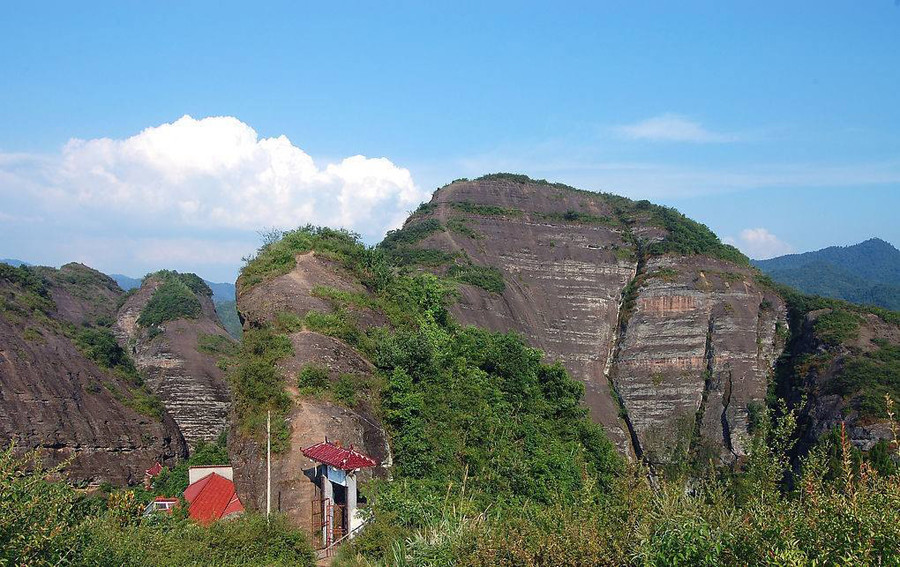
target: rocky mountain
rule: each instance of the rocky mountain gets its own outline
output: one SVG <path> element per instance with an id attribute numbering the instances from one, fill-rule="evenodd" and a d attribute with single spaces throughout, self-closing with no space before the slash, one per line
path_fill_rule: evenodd
<path id="1" fill-rule="evenodd" d="M 670 209 L 515 176 L 495 175 L 473 181 L 461 180 L 442 188 L 408 220 L 403 229 L 390 235 L 381 246 L 399 261 L 458 280 L 461 298 L 450 310 L 463 323 L 520 332 L 552 359 L 559 359 L 586 387 L 586 400 L 593 414 L 622 449 L 635 455 L 664 460 L 674 447 L 699 445 L 726 461 L 746 454 L 750 402 L 762 400 L 784 341 L 777 330 L 785 325 L 785 305 L 776 292 L 758 282 L 745 257 L 719 241 L 708 229 Z"/>
<path id="2" fill-rule="evenodd" d="M 108 277 L 81 264 L 68 264 L 57 270 L 50 268 L 26 269 L 0 264 L 0 440 L 14 442 L 19 450 L 40 449 L 46 461 L 55 464 L 71 461 L 66 467 L 72 479 L 79 481 L 107 481 L 120 484 L 141 481 L 144 470 L 157 461 L 171 463 L 187 455 L 187 448 L 177 425 L 148 390 L 110 329 L 122 290 Z"/>
<path id="3" fill-rule="evenodd" d="M 108 276 L 79 264 L 67 264 L 58 270 L 44 267 L 14 267 L 0 263 L 0 439 L 14 440 L 21 451 L 37 447 L 53 464 L 74 458 L 67 469 L 73 481 L 107 481 L 119 484 L 138 482 L 156 460 L 169 465 L 187 457 L 190 447 L 200 441 L 213 440 L 226 430 L 230 399 L 224 373 L 215 362 L 234 348 L 234 342 L 220 324 L 211 300 L 212 291 L 195 275 L 163 271 L 145 278 L 142 287 L 126 293 Z"/>
<path id="4" fill-rule="evenodd" d="M 158 396 L 179 427 L 186 441 L 192 446 L 201 441 L 213 441 L 226 429 L 229 406 L 228 386 L 223 370 L 216 365 L 216 355 L 229 352 L 233 347 L 233 341 L 219 321 L 212 300 L 212 290 L 196 275 L 165 271 L 151 274 L 144 278 L 140 287 L 128 296 L 119 310 L 113 328 L 122 344 L 127 345 L 150 390 Z"/>
<path id="5" fill-rule="evenodd" d="M 233 338 L 239 340 L 241 335 L 241 324 L 237 314 L 235 299 L 235 285 L 231 283 L 218 283 L 202 280 L 212 291 L 211 298 L 213 302 L 217 316 L 224 327 Z M 120 274 L 111 274 L 110 277 L 114 279 L 124 291 L 140 288 L 143 280 L 142 278 L 134 278 Z"/>
<path id="6" fill-rule="evenodd" d="M 273 506 L 284 512 L 298 525 L 309 526 L 310 506 L 315 496 L 315 485 L 308 480 L 315 463 L 302 455 L 299 449 L 320 442 L 327 437 L 358 448 L 382 464 L 374 471 L 362 471 L 361 479 L 386 475 L 390 462 L 386 433 L 369 400 L 362 397 L 350 403 L 310 395 L 300 391 L 298 380 L 306 373 L 318 373 L 323 382 L 335 384 L 342 380 L 364 383 L 374 379 L 375 369 L 369 359 L 341 337 L 332 336 L 300 323 L 311 314 L 334 314 L 339 308 L 323 290 L 331 290 L 364 296 L 370 294 L 354 276 L 326 257 L 310 252 L 296 256 L 294 266 L 282 275 L 253 284 L 244 276 L 238 280 L 238 309 L 245 327 L 245 346 L 261 342 L 269 348 L 281 338 L 283 351 L 277 355 L 263 355 L 262 361 L 274 360 L 276 374 L 269 379 L 286 385 L 281 407 L 275 405 L 276 451 L 272 464 Z M 257 509 L 264 509 L 266 474 L 264 448 L 265 417 L 261 414 L 244 415 L 245 400 L 235 399 L 236 413 L 229 441 L 236 486 L 243 502 Z M 362 328 L 372 328 L 388 323 L 384 315 L 373 309 L 359 307 L 355 312 Z M 265 347 L 249 347 L 258 353 Z"/>
<path id="7" fill-rule="evenodd" d="M 873 305 L 893 310 L 900 310 L 900 251 L 884 240 L 873 238 L 855 245 L 843 247 L 831 247 L 801 254 L 792 254 L 752 263 L 775 280 L 807 293 L 847 300 L 855 303 Z"/>

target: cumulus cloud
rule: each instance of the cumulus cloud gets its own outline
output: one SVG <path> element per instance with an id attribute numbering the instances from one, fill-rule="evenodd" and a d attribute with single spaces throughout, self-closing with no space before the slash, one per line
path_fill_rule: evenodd
<path id="1" fill-rule="evenodd" d="M 741 231 L 737 238 L 731 237 L 724 238 L 725 242 L 735 246 L 750 257 L 756 259 L 766 259 L 786 254 L 792 253 L 794 250 L 791 245 L 781 240 L 765 228 L 749 228 Z"/>
<path id="2" fill-rule="evenodd" d="M 616 129 L 619 133 L 630 139 L 641 140 L 671 142 L 716 143 L 732 142 L 737 140 L 737 136 L 711 131 L 705 128 L 699 123 L 679 114 L 668 113 L 653 117 L 631 124 L 619 126 Z"/>
<path id="3" fill-rule="evenodd" d="M 127 139 L 71 139 L 57 155 L 0 154 L 0 193 L 5 203 L 6 215 L 47 217 L 52 222 L 81 230 L 113 227 L 158 238 L 177 233 L 171 249 L 185 254 L 176 244 L 202 240 L 200 233 L 212 231 L 252 232 L 265 227 L 291 228 L 308 223 L 351 229 L 373 242 L 403 222 L 408 211 L 428 196 L 416 186 L 409 171 L 385 159 L 354 155 L 334 163 L 320 164 L 285 136 L 262 138 L 250 126 L 233 117 L 211 117 L 198 120 L 186 115 L 173 122 L 148 128 Z M 208 258 L 209 247 L 195 245 L 196 254 Z"/>

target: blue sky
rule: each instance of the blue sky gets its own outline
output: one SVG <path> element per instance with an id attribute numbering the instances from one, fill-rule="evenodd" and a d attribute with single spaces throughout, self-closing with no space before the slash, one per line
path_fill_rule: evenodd
<path id="1" fill-rule="evenodd" d="M 856 242 L 874 235 L 900 245 L 900 6 L 893 0 L 858 1 L 717 2 L 468 3 L 267 3 L 183 2 L 9 3 L 0 21 L 0 255 L 53 264 L 79 259 L 101 269 L 137 275 L 162 266 L 193 270 L 211 279 L 233 279 L 242 257 L 255 248 L 257 229 L 313 223 L 347 225 L 373 243 L 436 187 L 458 177 L 512 171 L 673 205 L 757 257 Z"/>

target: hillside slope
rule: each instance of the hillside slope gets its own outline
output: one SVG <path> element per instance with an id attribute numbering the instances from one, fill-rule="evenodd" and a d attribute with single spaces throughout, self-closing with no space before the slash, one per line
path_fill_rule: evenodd
<path id="1" fill-rule="evenodd" d="M 855 303 L 873 305 L 893 310 L 900 310 L 900 251 L 885 241 L 874 238 L 855 245 L 844 247 L 831 247 L 812 252 L 788 255 L 754 262 L 754 264 L 775 280 L 808 293 L 850 301 Z"/>
<path id="2" fill-rule="evenodd" d="M 20 450 L 38 448 L 51 465 L 73 459 L 67 468 L 71 479 L 78 481 L 107 481 L 119 484 L 141 481 L 145 470 L 158 460 L 169 464 L 187 455 L 187 449 L 177 425 L 147 390 L 127 355 L 118 345 L 110 329 L 122 291 L 110 278 L 80 264 L 68 264 L 57 270 L 46 268 L 33 269 L 13 268 L 0 263 L 0 439 L 14 441 Z"/>

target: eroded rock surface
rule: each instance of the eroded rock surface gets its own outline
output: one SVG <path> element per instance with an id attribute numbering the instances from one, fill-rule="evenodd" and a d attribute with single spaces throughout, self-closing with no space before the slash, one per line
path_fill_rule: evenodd
<path id="1" fill-rule="evenodd" d="M 218 336 L 223 343 L 232 344 L 233 340 L 220 323 L 211 298 L 202 294 L 196 294 L 203 310 L 198 318 L 183 318 L 163 323 L 155 330 L 142 328 L 137 322 L 143 309 L 162 282 L 157 276 L 146 279 L 139 290 L 129 296 L 119 311 L 115 328 L 121 343 L 130 351 L 150 390 L 159 397 L 180 428 L 186 441 L 193 447 L 198 441 L 214 441 L 227 427 L 230 397 L 225 373 L 216 364 L 216 356 L 200 349 L 200 340 Z"/>
<path id="2" fill-rule="evenodd" d="M 784 304 L 774 292 L 755 283 L 752 271 L 726 261 L 702 256 L 648 255 L 646 249 L 666 238 L 669 232 L 648 207 L 623 203 L 620 198 L 542 183 L 488 179 L 453 183 L 437 191 L 429 204 L 407 220 L 405 231 L 419 223 L 438 221 L 441 226 L 415 244 L 416 248 L 450 253 L 457 267 L 468 263 L 500 269 L 505 286 L 500 294 L 471 285 L 461 285 L 461 297 L 451 310 L 461 322 L 500 331 L 521 332 L 532 345 L 545 351 L 549 359 L 562 361 L 572 375 L 585 383 L 586 400 L 594 420 L 602 424 L 621 450 L 643 456 L 648 444 L 656 456 L 667 451 L 681 434 L 684 445 L 701 443 L 725 462 L 746 453 L 748 405 L 764 401 L 767 382 L 784 342 L 776 337 L 776 328 L 784 323 Z M 429 268 L 452 276 L 448 265 Z M 624 300 L 635 301 L 621 312 Z M 635 296 L 626 298 L 630 285 Z"/>
<path id="3" fill-rule="evenodd" d="M 752 271 L 712 258 L 663 256 L 649 260 L 631 313 L 622 332 L 614 364 L 614 384 L 628 414 L 636 451 L 653 460 L 664 460 L 668 452 L 681 441 L 689 440 L 694 447 L 699 444 L 708 454 L 726 461 L 745 455 L 749 439 L 748 420 L 751 403 L 762 404 L 774 369 L 774 362 L 785 345 L 775 330 L 786 325 L 784 304 L 773 291 L 755 284 Z"/>
<path id="4" fill-rule="evenodd" d="M 139 482 L 148 468 L 158 461 L 169 465 L 186 456 L 186 446 L 174 421 L 165 413 L 160 417 L 141 414 L 128 406 L 134 385 L 88 359 L 75 345 L 71 337 L 76 331 L 63 329 L 66 324 L 96 323 L 100 317 L 111 317 L 122 292 L 115 283 L 104 275 L 81 265 L 67 265 L 58 271 L 45 268 L 38 270 L 47 283 L 50 301 L 42 309 L 33 310 L 36 295 L 16 284 L 0 281 L 0 395 L 0 443 L 14 442 L 19 450 L 38 449 L 48 466 L 67 462 L 66 470 L 71 480 L 79 482 L 107 482 L 122 484 Z"/>

